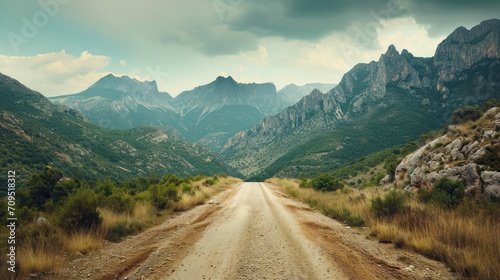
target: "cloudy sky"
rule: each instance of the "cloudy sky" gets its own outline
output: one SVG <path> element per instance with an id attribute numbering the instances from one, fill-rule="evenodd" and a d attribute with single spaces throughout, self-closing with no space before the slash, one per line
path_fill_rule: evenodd
<path id="1" fill-rule="evenodd" d="M 137 1 L 111 0 L 42 0 L 36 1 L 0 0 L 0 72 L 13 77 L 47 96 L 53 96 L 80 92 L 108 73 L 131 76 L 141 80 L 157 80 L 160 89 L 174 96 L 185 90 L 210 82 L 220 75 L 230 75 L 240 82 L 274 82 L 278 89 L 290 83 L 303 84 L 311 82 L 337 83 L 345 72 L 357 63 L 377 60 L 391 43 L 400 51 L 405 48 L 417 56 L 432 56 L 437 45 L 450 33 L 459 26 L 470 28 L 484 20 L 497 17 L 500 10 L 500 1 L 482 0 L 358 0 L 159 0 Z"/>

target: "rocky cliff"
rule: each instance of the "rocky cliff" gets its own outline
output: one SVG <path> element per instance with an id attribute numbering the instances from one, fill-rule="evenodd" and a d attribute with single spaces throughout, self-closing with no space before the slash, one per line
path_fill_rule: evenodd
<path id="1" fill-rule="evenodd" d="M 277 115 L 268 117 L 250 129 L 240 133 L 228 140 L 223 150 L 223 155 L 232 165 L 248 175 L 266 168 L 273 162 L 279 161 L 281 157 L 304 145 L 321 135 L 332 134 L 340 128 L 349 130 L 370 123 L 367 133 L 382 126 L 397 130 L 390 135 L 394 140 L 387 140 L 385 146 L 402 144 L 401 139 L 407 136 L 415 137 L 429 129 L 438 128 L 450 120 L 450 114 L 454 109 L 467 105 L 480 104 L 491 98 L 500 96 L 500 43 L 498 39 L 500 35 L 500 20 L 495 19 L 483 22 L 470 30 L 459 28 L 438 46 L 435 58 L 419 58 L 404 49 L 400 54 L 392 44 L 378 61 L 357 65 L 344 75 L 339 85 L 322 96 L 316 92 Z M 358 146 L 370 145 L 375 139 L 365 137 L 361 139 L 344 139 L 339 134 L 339 142 L 357 142 Z M 406 123 L 398 123 L 410 115 L 417 115 L 421 117 Z M 334 151 L 328 151 L 330 160 L 338 161 L 338 154 Z M 254 156 L 256 152 L 267 157 L 264 161 Z M 304 107 L 304 103 L 313 104 L 318 101 L 318 106 Z M 344 161 L 353 159 L 342 155 Z M 362 156 L 363 152 L 355 155 Z"/>
<path id="2" fill-rule="evenodd" d="M 214 81 L 210 83 L 182 93 L 173 100 L 173 105 L 182 118 L 185 130 L 189 132 L 188 139 L 202 143 L 216 151 L 220 151 L 227 140 L 238 132 L 247 129 L 251 127 L 267 116 L 277 113 L 283 109 L 286 105 L 282 98 L 277 92 L 275 86 L 271 83 L 255 84 L 257 83 L 245 84 L 236 82 L 231 76 L 225 77 L 220 76 Z"/>
<path id="3" fill-rule="evenodd" d="M 484 195 L 500 199 L 500 108 L 496 107 L 487 111 L 482 118 L 475 122 L 458 125 L 449 126 L 446 134 L 432 141 L 408 156 L 398 165 L 395 176 L 396 184 L 404 186 L 408 189 L 413 188 L 432 188 L 440 178 L 445 177 L 454 180 L 461 180 L 464 184 L 466 192 L 480 195 Z"/>

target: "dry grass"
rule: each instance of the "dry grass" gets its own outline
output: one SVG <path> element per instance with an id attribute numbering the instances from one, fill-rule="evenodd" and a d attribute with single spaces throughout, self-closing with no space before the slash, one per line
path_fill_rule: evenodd
<path id="1" fill-rule="evenodd" d="M 47 248 L 34 247 L 29 247 L 23 246 L 20 250 L 17 260 L 24 274 L 35 273 L 56 272 L 60 269 L 63 262 L 63 257 L 60 253 L 60 250 L 57 248 L 52 248 L 47 250 Z"/>
<path id="2" fill-rule="evenodd" d="M 14 276 L 10 274 L 4 277 L 3 273 L 6 269 L 6 254 L 0 257 L 2 270 L 1 279 L 9 279 L 13 277 L 17 279 L 29 278 L 30 273 L 50 273 L 59 271 L 63 265 L 65 260 L 64 255 L 69 255 L 77 252 L 85 254 L 102 247 L 106 238 L 115 241 L 119 241 L 125 236 L 137 233 L 145 228 L 159 224 L 172 210 L 172 208 L 159 213 L 149 202 L 138 202 L 135 206 L 133 213 L 118 213 L 106 208 L 99 208 L 98 211 L 103 219 L 100 227 L 94 229 L 77 231 L 70 234 L 49 223 L 39 225 L 35 223 L 20 228 L 19 236 L 22 236 L 17 256 L 18 271 Z M 207 199 L 219 192 L 242 180 L 228 177 L 220 177 L 216 180 L 205 178 L 191 183 L 194 190 L 193 194 L 186 193 L 182 194 L 181 200 L 174 205 L 174 210 L 181 211 L 186 211 L 197 205 L 204 203 Z M 5 230 L 0 233 L 3 241 L 5 234 Z M 213 180 L 210 184 L 206 180 Z"/>
<path id="3" fill-rule="evenodd" d="M 95 229 L 97 230 L 91 229 L 93 230 L 81 230 L 67 236 L 66 241 L 66 245 L 67 249 L 71 252 L 77 252 L 85 254 L 93 250 L 101 248 L 103 245 L 103 237 L 104 235 L 101 229 Z"/>
<path id="4" fill-rule="evenodd" d="M 133 214 L 123 213 L 117 213 L 109 209 L 105 208 L 100 208 L 99 211 L 100 214 L 103 219 L 101 226 L 103 232 L 106 233 L 114 226 L 120 223 L 136 223 L 143 224 L 149 226 L 155 224 L 158 220 L 156 213 L 156 211 L 152 205 L 148 203 L 139 203 L 135 205 Z"/>
<path id="5" fill-rule="evenodd" d="M 195 193 L 193 194 L 183 194 L 181 198 L 181 200 L 174 204 L 173 209 L 175 211 L 186 211 L 194 207 L 194 206 L 201 205 L 205 203 L 206 198 L 205 194 L 201 191 L 195 191 Z"/>
<path id="6" fill-rule="evenodd" d="M 183 193 L 180 200 L 174 204 L 173 209 L 175 211 L 185 211 L 189 210 L 198 205 L 201 205 L 205 203 L 205 201 L 214 195 L 226 189 L 232 185 L 236 183 L 241 182 L 241 180 L 235 178 L 229 177 L 220 177 L 215 181 L 210 178 L 208 178 L 197 181 L 191 183 L 192 189 L 192 193 Z M 207 180 L 211 180 L 214 182 L 213 185 L 207 186 Z"/>
<path id="7" fill-rule="evenodd" d="M 380 242 L 392 242 L 396 246 L 411 249 L 426 256 L 443 262 L 462 277 L 470 277 L 478 279 L 497 279 L 500 274 L 500 266 L 498 262 L 500 258 L 500 218 L 483 211 L 481 207 L 470 204 L 465 207 L 468 213 L 464 213 L 460 209 L 446 210 L 418 202 L 415 197 L 408 197 L 407 210 L 390 218 L 378 219 L 374 217 L 370 211 L 371 199 L 384 193 L 380 188 L 369 188 L 361 190 L 353 189 L 349 191 L 338 191 L 330 193 L 323 193 L 308 189 L 299 189 L 297 180 L 275 179 L 268 180 L 272 183 L 280 187 L 292 196 L 320 210 L 331 217 L 341 209 L 347 209 L 353 216 L 361 218 Z"/>
<path id="8" fill-rule="evenodd" d="M 25 276 L 31 273 L 36 273 L 55 272 L 59 271 L 63 263 L 64 241 L 65 233 L 48 223 L 39 225 L 35 224 L 31 224 L 20 228 L 18 244 L 19 244 L 17 258 L 17 263 L 20 269 L 20 275 Z"/>

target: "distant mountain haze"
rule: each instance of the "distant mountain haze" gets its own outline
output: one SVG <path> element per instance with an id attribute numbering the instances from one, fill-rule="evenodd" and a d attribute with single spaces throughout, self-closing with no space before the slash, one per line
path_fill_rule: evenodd
<path id="1" fill-rule="evenodd" d="M 293 104 L 306 94 L 302 87 L 297 87 L 292 91 L 277 92 L 275 86 L 271 83 L 257 84 L 242 84 L 237 82 L 231 77 L 217 77 L 215 81 L 188 91 L 184 91 L 173 99 L 168 93 L 158 92 L 156 82 L 141 82 L 126 76 L 116 77 L 110 74 L 102 78 L 86 90 L 77 94 L 49 98 L 54 104 L 63 104 L 73 109 L 81 111 L 94 123 L 103 127 L 115 129 L 128 129 L 143 125 L 174 128 L 190 141 L 201 143 L 216 151 L 220 151 L 227 140 L 238 132 L 250 128 L 266 116 L 276 114 L 286 107 Z M 331 88 L 330 85 L 314 84 L 322 88 Z M 312 87 L 308 84 L 307 89 Z"/>

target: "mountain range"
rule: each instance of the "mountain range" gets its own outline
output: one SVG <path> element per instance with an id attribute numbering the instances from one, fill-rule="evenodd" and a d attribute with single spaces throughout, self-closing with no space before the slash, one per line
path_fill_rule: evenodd
<path id="1" fill-rule="evenodd" d="M 204 174 L 231 174 L 238 177 L 239 173 L 225 163 L 219 155 L 201 145 L 187 142 L 174 129 L 141 126 L 128 130 L 115 130 L 102 128 L 90 123 L 77 111 L 66 106 L 54 105 L 41 94 L 29 89 L 12 78 L 0 74 L 0 95 L 2 99 L 0 106 L 0 160 L 4 166 L 8 165 L 24 178 L 48 165 L 61 168 L 69 175 L 82 179 L 95 180 L 109 177 L 117 180 L 152 174 L 172 173 L 181 176 Z M 155 92 L 156 85 L 149 84 L 153 94 L 159 94 L 158 100 L 169 99 L 166 95 Z M 125 94 L 133 88 L 123 88 Z M 84 92 L 91 96 L 91 90 Z M 123 94 L 112 91 L 116 95 Z"/>
<path id="2" fill-rule="evenodd" d="M 434 57 L 428 58 L 415 57 L 407 50 L 398 52 L 392 44 L 378 61 L 358 64 L 344 76 L 338 86 L 324 94 L 314 91 L 294 105 L 273 116 L 268 116 L 250 129 L 240 132 L 227 142 L 222 151 L 223 157 L 234 167 L 245 175 L 259 179 L 275 176 L 295 177 L 299 174 L 314 174 L 333 169 L 377 150 L 416 139 L 421 133 L 440 128 L 449 121 L 452 110 L 467 105 L 478 105 L 491 98 L 500 98 L 500 20 L 494 19 L 485 21 L 470 30 L 458 28 L 438 46 Z"/>
<path id="3" fill-rule="evenodd" d="M 124 176 L 128 173 L 145 174 L 149 172 L 166 171 L 189 174 L 198 172 L 212 174 L 223 172 L 234 174 L 238 172 L 251 179 L 260 180 L 274 176 L 295 177 L 301 174 L 311 176 L 335 169 L 378 150 L 416 140 L 420 134 L 439 129 L 450 122 L 451 111 L 467 105 L 479 105 L 492 98 L 500 98 L 500 19 L 486 20 L 469 30 L 461 26 L 439 44 L 433 57 L 416 57 L 407 50 L 398 51 L 392 44 L 377 61 L 358 64 L 343 76 L 339 84 L 308 84 L 303 86 L 289 85 L 278 91 L 272 83 L 240 84 L 231 77 L 218 77 L 212 82 L 184 92 L 173 98 L 167 93 L 159 92 L 155 82 L 143 82 L 127 77 L 106 76 L 81 93 L 51 98 L 53 105 L 41 95 L 28 89 L 9 77 L 2 76 L 0 89 L 7 100 L 1 104 L 2 116 L 1 129 L 8 131 L 2 135 L 3 148 L 15 146 L 24 160 L 32 152 L 37 159 L 34 164 L 68 165 L 74 171 L 84 167 L 91 173 Z M 17 154 L 4 150 L 3 162 L 7 161 Z"/>
<path id="4" fill-rule="evenodd" d="M 189 91 L 185 91 L 173 98 L 167 93 L 159 92 L 155 81 L 140 82 L 127 76 L 117 77 L 111 74 L 102 78 L 86 90 L 80 93 L 50 98 L 51 102 L 64 105 L 84 113 L 93 123 L 102 127 L 114 129 L 129 129 L 143 125 L 176 128 L 188 141 L 201 143 L 215 151 L 220 151 L 227 140 L 238 132 L 250 128 L 266 116 L 278 113 L 285 107 L 292 105 L 302 97 L 308 94 L 313 87 L 332 89 L 333 85 L 309 84 L 302 86 L 290 85 L 278 92 L 273 84 L 269 83 L 259 84 L 242 84 L 237 82 L 231 77 L 218 77 L 212 82 Z"/>

